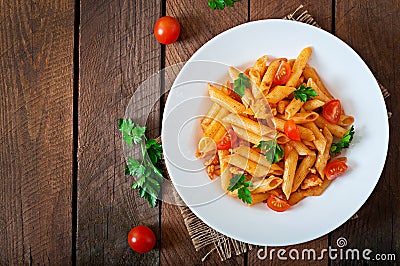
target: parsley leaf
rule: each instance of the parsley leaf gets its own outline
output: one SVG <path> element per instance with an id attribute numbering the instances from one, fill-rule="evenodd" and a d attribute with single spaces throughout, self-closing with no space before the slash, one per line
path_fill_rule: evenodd
<path id="1" fill-rule="evenodd" d="M 225 6 L 229 6 L 232 7 L 235 1 L 236 2 L 240 0 L 210 0 L 208 1 L 208 5 L 211 9 L 215 10 L 216 9 L 220 9 L 220 10 L 224 9 Z"/>
<path id="2" fill-rule="evenodd" d="M 130 175 L 135 176 L 139 178 L 143 176 L 145 172 L 145 167 L 138 161 L 130 157 L 131 158 L 128 158 L 127 164 L 125 172 L 126 175 Z"/>
<path id="3" fill-rule="evenodd" d="M 130 119 L 118 119 L 118 123 L 119 129 L 123 134 L 122 139 L 126 142 L 129 147 L 132 147 L 133 143 L 137 144 L 141 142 L 143 137 L 145 137 L 144 132 L 145 134 L 146 127 L 142 127 L 138 125 L 135 126 L 132 120 Z"/>
<path id="4" fill-rule="evenodd" d="M 257 147 L 258 148 L 262 149 L 260 150 L 265 150 L 265 152 L 264 154 L 269 162 L 273 163 L 271 164 L 278 162 L 284 155 L 284 151 L 281 146 L 277 143 L 276 144 L 276 140 L 270 140 L 266 141 L 260 141 L 260 142 Z"/>
<path id="5" fill-rule="evenodd" d="M 162 148 L 161 144 L 157 143 L 156 140 L 152 139 L 146 142 L 146 149 L 152 163 L 155 164 L 162 158 Z"/>
<path id="6" fill-rule="evenodd" d="M 137 126 L 133 128 L 132 133 L 133 140 L 135 144 L 137 144 L 141 142 L 142 138 L 143 136 L 144 138 L 144 132 L 145 134 L 146 127 L 142 127 L 137 125 Z"/>
<path id="7" fill-rule="evenodd" d="M 245 89 L 250 87 L 250 80 L 247 76 L 242 73 L 239 73 L 238 77 L 235 81 L 234 79 L 234 86 L 233 91 L 241 97 L 245 96 L 244 95 L 244 93 Z"/>
<path id="8" fill-rule="evenodd" d="M 142 162 L 130 157 L 128 158 L 125 173 L 127 175 L 135 176 L 138 180 L 132 185 L 132 189 L 136 189 L 141 197 L 147 200 L 151 207 L 155 207 L 157 202 L 158 196 L 161 190 L 161 184 L 163 181 L 162 171 L 154 165 L 162 158 L 162 146 L 153 139 L 147 140 L 145 136 L 145 132 L 146 128 L 138 125 L 135 126 L 131 119 L 119 119 L 118 122 L 119 129 L 123 134 L 122 138 L 131 148 L 133 144 L 140 144 L 142 149 Z"/>
<path id="9" fill-rule="evenodd" d="M 236 190 L 238 190 L 238 198 L 242 200 L 245 203 L 250 204 L 252 203 L 252 199 L 250 191 L 247 187 L 252 186 L 252 182 L 248 181 L 246 183 L 245 179 L 246 179 L 244 174 L 238 174 L 236 175 L 235 175 L 231 178 L 230 183 L 227 189 L 232 192 Z"/>
<path id="10" fill-rule="evenodd" d="M 312 99 L 312 97 L 318 96 L 318 95 L 315 90 L 311 87 L 307 87 L 303 84 L 301 84 L 298 89 L 297 89 L 293 92 L 295 99 L 305 102 L 308 100 Z"/>
<path id="11" fill-rule="evenodd" d="M 330 151 L 331 156 L 332 155 L 335 155 L 341 152 L 343 148 L 348 148 L 353 138 L 354 132 L 355 134 L 354 127 L 355 126 L 351 126 L 351 128 L 350 128 L 339 142 L 332 144 Z"/>

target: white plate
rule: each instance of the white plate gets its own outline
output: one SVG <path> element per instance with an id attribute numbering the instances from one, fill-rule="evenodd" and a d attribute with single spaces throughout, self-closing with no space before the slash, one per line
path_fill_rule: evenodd
<path id="1" fill-rule="evenodd" d="M 257 245 L 276 246 L 290 245 L 309 241 L 324 235 L 337 228 L 351 217 L 362 206 L 373 190 L 378 181 L 385 162 L 388 144 L 388 122 L 385 104 L 377 83 L 373 75 L 361 58 L 345 43 L 329 33 L 312 26 L 297 22 L 280 20 L 263 20 L 240 25 L 216 36 L 197 51 L 181 70 L 170 93 L 165 107 L 162 130 L 162 136 L 169 174 L 180 196 L 195 214 L 209 226 L 226 235 L 238 240 Z M 333 182 L 321 197 L 308 197 L 284 213 L 273 212 L 262 203 L 250 208 L 238 200 L 222 194 L 218 181 L 210 183 L 205 171 L 201 170 L 202 162 L 194 157 L 197 143 L 201 135 L 198 117 L 206 114 L 211 102 L 207 97 L 206 81 L 222 82 L 226 81 L 226 66 L 219 64 L 206 62 L 211 61 L 244 68 L 265 54 L 277 57 L 295 58 L 303 47 L 311 46 L 313 51 L 309 64 L 316 68 L 326 86 L 336 98 L 340 99 L 346 112 L 354 116 L 356 133 L 352 145 L 347 152 L 349 169 L 347 173 Z"/>

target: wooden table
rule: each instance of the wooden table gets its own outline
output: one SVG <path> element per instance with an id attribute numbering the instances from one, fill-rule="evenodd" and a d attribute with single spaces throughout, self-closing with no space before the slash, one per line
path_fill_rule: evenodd
<path id="1" fill-rule="evenodd" d="M 181 0 L 138 0 L 126 1 L 98 0 L 80 1 L 68 0 L 34 1 L 2 0 L 0 6 L 0 265 L 66 265 L 73 264 L 98 265 L 152 265 L 160 263 L 170 265 L 199 265 L 206 251 L 196 252 L 192 245 L 177 207 L 165 203 L 152 210 L 130 190 L 132 179 L 124 175 L 124 160 L 116 120 L 124 115 L 124 110 L 135 88 L 148 77 L 166 66 L 187 60 L 204 43 L 223 31 L 249 21 L 270 18 L 280 18 L 303 3 L 324 29 L 336 35 L 355 49 L 365 61 L 377 78 L 392 94 L 387 101 L 388 110 L 394 113 L 390 123 L 390 146 L 385 168 L 378 184 L 371 196 L 358 213 L 358 218 L 347 222 L 331 233 L 311 242 L 287 248 L 320 250 L 329 246 L 335 247 L 338 237 L 345 237 L 348 241 L 348 247 L 361 249 L 369 248 L 375 253 L 394 253 L 398 262 L 400 253 L 400 167 L 398 161 L 400 138 L 400 74 L 398 64 L 400 60 L 400 4 L 398 0 L 331 0 L 288 0 L 284 1 L 240 0 L 234 7 L 219 11 L 209 10 L 206 0 L 185 1 Z M 139 222 L 150 226 L 156 233 L 158 241 L 156 249 L 144 255 L 135 254 L 127 245 L 126 236 L 131 227 Z M 162 47 L 153 36 L 153 25 L 157 19 L 165 14 L 177 17 L 183 27 L 179 42 Z M 235 257 L 223 264 L 229 265 L 286 264 L 309 264 L 309 261 L 262 261 L 257 258 L 257 248 L 247 254 Z M 160 134 L 160 122 L 164 100 L 153 113 L 148 125 L 152 137 Z M 332 260 L 327 257 L 313 263 L 322 265 L 339 264 L 341 260 Z M 215 251 L 206 261 L 207 266 L 221 263 Z"/>

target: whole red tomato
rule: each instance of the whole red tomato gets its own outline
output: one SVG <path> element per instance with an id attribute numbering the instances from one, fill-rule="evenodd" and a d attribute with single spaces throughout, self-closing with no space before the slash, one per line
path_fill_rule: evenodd
<path id="1" fill-rule="evenodd" d="M 156 241 L 155 235 L 154 234 L 152 230 L 146 226 L 136 226 L 129 232 L 128 237 L 128 243 L 131 248 L 135 251 L 139 253 L 145 253 L 153 249 L 155 245 Z"/>
<path id="2" fill-rule="evenodd" d="M 157 20 L 157 21 L 154 27 L 154 34 L 156 38 L 160 43 L 165 44 L 170 44 L 174 42 L 178 39 L 180 32 L 180 26 L 179 22 L 175 18 L 168 16 L 164 16 Z"/>

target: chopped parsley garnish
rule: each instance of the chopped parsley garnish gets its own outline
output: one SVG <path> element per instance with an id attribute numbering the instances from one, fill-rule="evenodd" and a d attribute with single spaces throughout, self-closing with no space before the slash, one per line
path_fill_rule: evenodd
<path id="1" fill-rule="evenodd" d="M 348 148 L 353 138 L 354 132 L 355 134 L 354 127 L 355 126 L 351 126 L 351 127 L 342 138 L 339 142 L 332 144 L 330 151 L 331 156 L 332 155 L 335 155 L 341 152 L 343 148 Z"/>
<path id="2" fill-rule="evenodd" d="M 245 203 L 250 204 L 252 203 L 252 199 L 250 191 L 247 187 L 252 186 L 252 182 L 250 181 L 245 182 L 246 178 L 244 174 L 236 174 L 231 178 L 230 183 L 227 189 L 232 192 L 236 190 L 238 190 L 238 198 L 242 200 Z"/>
<path id="3" fill-rule="evenodd" d="M 264 154 L 269 162 L 273 164 L 274 163 L 278 162 L 284 155 L 284 151 L 281 146 L 277 143 L 276 144 L 276 140 L 270 140 L 266 141 L 260 141 L 260 142 L 257 147 L 258 148 L 262 149 L 260 150 L 265 150 L 265 152 Z"/>
<path id="4" fill-rule="evenodd" d="M 245 96 L 244 95 L 245 89 L 250 87 L 250 80 L 245 74 L 241 73 L 239 73 L 238 77 L 235 81 L 234 79 L 234 86 L 233 91 L 241 97 Z"/>
<path id="5" fill-rule="evenodd" d="M 307 87 L 303 84 L 301 84 L 298 89 L 297 89 L 293 92 L 294 96 L 294 98 L 303 102 L 307 102 L 306 101 L 311 99 L 314 97 L 318 96 L 318 95 L 315 90 L 311 87 Z"/>

